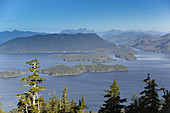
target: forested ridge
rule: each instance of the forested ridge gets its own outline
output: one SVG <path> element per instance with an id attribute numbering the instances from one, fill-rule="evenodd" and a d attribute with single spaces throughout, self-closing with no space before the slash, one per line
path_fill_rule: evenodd
<path id="1" fill-rule="evenodd" d="M 105 40 L 101 38 L 97 35 L 92 33 L 84 34 L 81 33 L 77 34 L 53 34 L 41 35 L 37 35 L 25 37 L 20 37 L 9 40 L 6 42 L 0 45 L 0 53 L 53 53 L 60 52 L 64 53 L 69 52 L 74 52 L 93 53 L 121 53 L 122 57 L 120 57 L 128 60 L 131 59 L 135 60 L 136 59 L 134 55 L 135 53 L 135 51 L 128 47 L 124 46 L 120 46 Z M 126 54 L 131 54 L 132 55 L 130 59 L 129 56 L 130 55 L 126 56 Z"/>

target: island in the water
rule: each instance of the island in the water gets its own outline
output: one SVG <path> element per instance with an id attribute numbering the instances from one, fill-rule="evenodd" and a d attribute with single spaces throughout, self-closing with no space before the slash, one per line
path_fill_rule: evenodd
<path id="1" fill-rule="evenodd" d="M 21 76 L 22 72 L 23 71 L 4 71 L 0 72 L 0 78 L 4 78 L 15 77 Z"/>
<path id="2" fill-rule="evenodd" d="M 105 54 L 53 54 L 50 56 L 57 58 L 61 58 L 65 61 L 80 61 L 95 62 L 107 62 L 116 61 L 116 59 L 112 59 L 112 58 Z"/>
<path id="3" fill-rule="evenodd" d="M 111 65 L 97 64 L 87 65 L 81 64 L 77 64 L 79 65 L 70 66 L 64 65 L 60 65 L 52 66 L 48 68 L 42 70 L 41 69 L 42 73 L 50 74 L 48 75 L 54 76 L 58 76 L 73 75 L 78 75 L 85 72 L 104 72 L 119 71 L 128 71 L 128 68 L 126 66 L 122 65 Z"/>

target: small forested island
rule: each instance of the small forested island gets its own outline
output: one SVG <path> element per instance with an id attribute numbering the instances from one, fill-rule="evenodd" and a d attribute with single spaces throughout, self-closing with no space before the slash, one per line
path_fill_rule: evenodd
<path id="1" fill-rule="evenodd" d="M 87 65 L 81 64 L 77 64 L 79 65 L 70 66 L 64 65 L 60 65 L 52 66 L 48 68 L 42 70 L 41 69 L 42 73 L 50 74 L 48 75 L 54 76 L 58 76 L 73 75 L 78 75 L 85 72 L 104 72 L 119 71 L 128 71 L 128 68 L 126 66 L 122 65 L 111 65 L 97 64 Z"/>
<path id="2" fill-rule="evenodd" d="M 116 54 L 115 52 L 115 57 L 116 57 L 127 60 L 136 60 L 137 59 L 134 55 L 130 53 L 126 53 L 126 54 L 121 52 L 117 52 Z"/>
<path id="3" fill-rule="evenodd" d="M 1 72 L 0 73 L 0 78 L 6 78 L 13 77 L 17 77 L 21 75 L 22 73 L 22 71 L 3 71 Z"/>
<path id="4" fill-rule="evenodd" d="M 116 59 L 112 59 L 112 58 L 105 54 L 55 54 L 51 55 L 52 57 L 59 58 L 63 58 L 64 61 L 80 61 L 95 62 L 107 62 L 116 61 Z"/>

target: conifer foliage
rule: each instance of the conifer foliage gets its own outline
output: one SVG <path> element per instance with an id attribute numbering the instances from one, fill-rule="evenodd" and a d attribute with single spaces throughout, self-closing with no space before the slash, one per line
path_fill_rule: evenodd
<path id="1" fill-rule="evenodd" d="M 143 88 L 146 89 L 139 94 L 143 95 L 139 98 L 139 109 L 140 113 L 157 113 L 159 112 L 159 108 L 160 104 L 159 106 L 160 103 L 158 95 L 159 88 L 158 90 L 157 87 L 158 85 L 156 84 L 154 79 L 152 80 L 151 81 L 149 73 L 147 78 L 143 80 L 146 84 L 147 85 Z"/>
<path id="2" fill-rule="evenodd" d="M 139 103 L 136 92 L 135 94 L 134 94 L 132 99 L 133 103 L 132 103 L 128 106 L 124 109 L 126 109 L 126 113 L 139 113 Z"/>
<path id="3" fill-rule="evenodd" d="M 163 90 L 164 95 L 162 96 L 164 100 L 164 101 L 161 113 L 170 113 L 170 91 L 166 90 L 165 89 L 165 88 L 160 89 Z"/>
<path id="4" fill-rule="evenodd" d="M 25 62 L 31 66 L 32 67 L 29 67 L 28 71 L 32 72 L 32 75 L 27 76 L 29 77 L 24 77 L 19 81 L 26 81 L 25 83 L 29 85 L 31 87 L 28 92 L 21 94 L 17 94 L 17 96 L 21 96 L 21 97 L 18 104 L 18 108 L 22 111 L 26 112 L 26 113 L 30 112 L 35 113 L 33 112 L 38 113 L 36 112 L 40 113 L 41 104 L 39 103 L 42 103 L 44 99 L 42 98 L 44 97 L 39 97 L 38 92 L 39 92 L 46 89 L 46 87 L 38 85 L 41 83 L 44 83 L 42 82 L 46 80 L 45 79 L 40 77 L 38 73 L 42 72 L 41 71 L 37 69 L 40 68 L 39 64 L 38 59 L 35 59 L 33 60 L 27 62 Z"/>
<path id="5" fill-rule="evenodd" d="M 104 90 L 107 94 L 103 96 L 106 98 L 107 98 L 109 99 L 104 102 L 106 103 L 102 105 L 105 107 L 101 107 L 101 110 L 100 108 L 99 113 L 121 113 L 122 109 L 126 106 L 121 104 L 121 103 L 126 102 L 126 101 L 125 97 L 124 99 L 121 99 L 119 95 L 120 95 L 119 89 L 120 90 L 119 86 L 117 86 L 117 82 L 118 81 L 114 80 L 112 85 L 110 85 L 110 90 Z"/>

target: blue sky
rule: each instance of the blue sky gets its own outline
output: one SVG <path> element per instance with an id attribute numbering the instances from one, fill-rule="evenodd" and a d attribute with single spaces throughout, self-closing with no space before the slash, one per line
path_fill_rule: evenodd
<path id="1" fill-rule="evenodd" d="M 27 31 L 29 30 L 33 31 L 50 32 L 58 32 L 65 29 L 74 29 L 83 28 L 92 29 L 98 31 L 104 31 L 112 29 L 129 30 L 151 30 L 166 31 L 170 31 L 170 0 L 0 0 L 0 31 L 9 30 L 13 30 L 15 29 Z"/>

